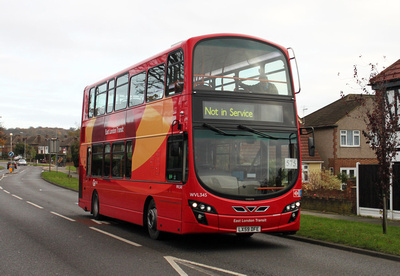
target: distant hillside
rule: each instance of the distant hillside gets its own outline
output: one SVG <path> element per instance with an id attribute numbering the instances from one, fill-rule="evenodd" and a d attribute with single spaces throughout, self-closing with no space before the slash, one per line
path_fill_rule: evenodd
<path id="1" fill-rule="evenodd" d="M 13 135 L 30 136 L 35 136 L 40 135 L 45 137 L 46 135 L 49 137 L 56 137 L 73 136 L 78 136 L 79 134 L 79 130 L 77 131 L 77 130 L 73 128 L 67 129 L 57 128 L 41 127 L 33 128 L 35 127 L 32 127 L 28 128 L 15 128 L 5 129 L 4 131 L 6 135 L 13 133 Z"/>

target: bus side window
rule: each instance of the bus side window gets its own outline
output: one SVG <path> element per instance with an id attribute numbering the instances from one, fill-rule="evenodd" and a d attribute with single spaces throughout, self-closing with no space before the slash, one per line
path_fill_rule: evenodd
<path id="1" fill-rule="evenodd" d="M 112 152 L 111 173 L 111 177 L 123 177 L 123 175 L 125 164 L 125 143 L 123 142 L 114 142 L 112 145 Z"/>
<path id="2" fill-rule="evenodd" d="M 105 83 L 96 88 L 96 92 L 95 109 L 95 116 L 102 115 L 105 113 L 106 105 L 106 94 L 107 84 Z"/>
<path id="3" fill-rule="evenodd" d="M 114 100 L 115 84 L 115 80 L 113 79 L 111 79 L 108 83 L 107 101 L 107 113 L 111 113 L 113 111 L 114 107 Z"/>
<path id="4" fill-rule="evenodd" d="M 90 176 L 91 172 L 91 166 L 92 160 L 91 147 L 88 147 L 87 152 L 87 158 L 86 162 L 87 160 L 86 175 L 89 176 Z"/>
<path id="5" fill-rule="evenodd" d="M 165 71 L 165 64 L 160 64 L 160 65 L 153 67 L 148 70 L 147 83 L 147 91 L 146 98 L 147 102 L 149 102 L 160 99 L 162 98 L 164 93 Z"/>
<path id="6" fill-rule="evenodd" d="M 184 55 L 182 49 L 179 49 L 179 50 L 172 53 L 168 56 L 167 69 L 167 84 L 166 95 L 169 96 L 177 94 L 182 92 L 184 87 Z"/>
<path id="7" fill-rule="evenodd" d="M 104 158 L 103 173 L 103 177 L 109 177 L 110 175 L 110 168 L 111 158 L 111 147 L 110 143 L 108 143 L 104 145 Z"/>
<path id="8" fill-rule="evenodd" d="M 92 154 L 91 171 L 91 175 L 94 176 L 101 176 L 102 172 L 103 151 L 103 145 L 101 144 L 96 144 L 98 145 L 93 145 Z"/>
<path id="9" fill-rule="evenodd" d="M 128 88 L 129 78 L 129 74 L 127 73 L 117 78 L 116 84 L 115 103 L 115 110 L 119 110 L 123 109 L 127 107 Z"/>
<path id="10" fill-rule="evenodd" d="M 88 116 L 89 118 L 93 117 L 94 113 L 95 99 L 95 89 L 94 87 L 90 89 L 89 94 L 88 112 Z"/>
<path id="11" fill-rule="evenodd" d="M 132 77 L 130 83 L 130 95 L 129 106 L 133 106 L 141 104 L 144 102 L 144 98 L 145 82 L 146 72 L 142 72 L 133 76 Z"/>
<path id="12" fill-rule="evenodd" d="M 168 138 L 167 145 L 167 149 L 166 172 L 166 177 L 167 181 L 180 182 L 185 182 L 187 174 L 187 142 L 182 134 L 178 135 L 172 135 Z"/>
<path id="13" fill-rule="evenodd" d="M 126 160 L 125 177 L 126 179 L 130 179 L 131 177 L 132 159 L 133 150 L 132 145 L 132 141 L 127 141 L 126 146 L 126 154 L 125 158 Z"/>

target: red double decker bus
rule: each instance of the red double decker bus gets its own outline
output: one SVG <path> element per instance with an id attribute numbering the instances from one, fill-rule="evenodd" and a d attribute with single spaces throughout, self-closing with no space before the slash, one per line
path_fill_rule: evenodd
<path id="1" fill-rule="evenodd" d="M 274 232 L 293 233 L 299 230 L 301 187 L 300 131 L 297 118 L 293 80 L 288 50 L 270 42 L 253 37 L 233 34 L 222 34 L 195 37 L 179 43 L 168 50 L 89 86 L 84 90 L 80 148 L 79 206 L 98 219 L 101 215 L 119 219 L 147 227 L 150 237 L 157 239 L 162 231 L 182 234 L 193 233 L 235 233 L 248 236 L 258 232 Z"/>

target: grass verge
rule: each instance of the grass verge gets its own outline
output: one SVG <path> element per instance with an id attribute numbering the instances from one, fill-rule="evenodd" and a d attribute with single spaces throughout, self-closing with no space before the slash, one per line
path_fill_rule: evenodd
<path id="1" fill-rule="evenodd" d="M 342 220 L 332 219 L 308 215 L 301 215 L 301 225 L 297 235 L 309 238 L 331 242 L 359 248 L 367 249 L 400 256 L 400 227 L 388 226 L 386 235 L 382 234 L 382 225 Z"/>
<path id="2" fill-rule="evenodd" d="M 42 178 L 50 182 L 63 187 L 78 191 L 79 187 L 79 182 L 77 178 L 72 177 L 68 177 L 68 175 L 64 173 L 60 172 L 50 171 L 52 172 L 43 172 L 42 174 Z"/>
<path id="3" fill-rule="evenodd" d="M 76 172 L 77 170 L 77 168 L 73 166 L 66 166 L 66 169 L 71 171 L 72 172 Z"/>

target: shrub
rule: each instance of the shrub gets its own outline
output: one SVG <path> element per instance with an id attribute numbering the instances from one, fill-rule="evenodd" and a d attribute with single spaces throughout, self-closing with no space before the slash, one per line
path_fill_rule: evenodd
<path id="1" fill-rule="evenodd" d="M 310 171 L 309 176 L 309 183 L 304 183 L 303 185 L 303 189 L 311 191 L 316 190 L 322 189 L 329 190 L 340 190 L 341 188 L 341 180 L 340 180 L 329 171 L 327 170 L 322 170 L 320 171 Z"/>

